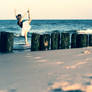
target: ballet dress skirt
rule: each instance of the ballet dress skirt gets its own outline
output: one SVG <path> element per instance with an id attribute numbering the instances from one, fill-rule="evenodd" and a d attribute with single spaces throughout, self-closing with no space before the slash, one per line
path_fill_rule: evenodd
<path id="1" fill-rule="evenodd" d="M 22 28 L 21 32 L 21 36 L 24 36 L 25 34 L 25 32 L 29 32 L 31 28 L 31 25 L 30 25 L 28 20 L 26 20 L 21 22 L 19 23 L 20 22 L 16 23 Z"/>

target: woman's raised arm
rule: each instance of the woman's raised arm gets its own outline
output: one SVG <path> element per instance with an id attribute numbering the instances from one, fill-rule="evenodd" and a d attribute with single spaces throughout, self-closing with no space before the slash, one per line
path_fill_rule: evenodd
<path id="1" fill-rule="evenodd" d="M 29 24 L 30 24 L 32 20 L 30 16 L 30 10 L 28 8 L 27 14 L 28 12 L 28 16 Z"/>

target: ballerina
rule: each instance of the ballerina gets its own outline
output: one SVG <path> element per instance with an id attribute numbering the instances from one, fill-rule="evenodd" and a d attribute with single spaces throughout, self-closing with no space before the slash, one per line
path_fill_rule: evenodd
<path id="1" fill-rule="evenodd" d="M 29 45 L 27 38 L 27 35 L 30 29 L 31 29 L 31 25 L 30 24 L 32 20 L 31 21 L 30 15 L 30 11 L 29 8 L 27 12 L 28 16 L 28 20 L 24 20 L 24 16 L 26 15 L 22 16 L 21 14 L 17 14 L 16 16 L 16 11 L 15 9 L 15 14 L 17 21 L 17 23 L 22 30 L 21 33 L 21 35 L 25 37 L 25 44 L 28 45 Z"/>

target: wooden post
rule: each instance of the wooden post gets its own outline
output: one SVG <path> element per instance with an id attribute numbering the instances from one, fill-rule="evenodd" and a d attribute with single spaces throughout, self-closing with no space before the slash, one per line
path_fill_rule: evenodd
<path id="1" fill-rule="evenodd" d="M 13 41 L 14 37 L 13 33 L 5 32 L 1 32 L 0 35 L 0 52 L 4 53 L 8 53 L 13 51 Z"/>
<path id="2" fill-rule="evenodd" d="M 68 49 L 70 45 L 70 34 L 68 33 L 61 33 L 61 49 Z"/>
<path id="3" fill-rule="evenodd" d="M 77 36 L 76 43 L 77 43 L 76 47 L 78 48 L 87 47 L 88 45 L 88 35 L 86 34 L 78 34 Z"/>
<path id="4" fill-rule="evenodd" d="M 51 35 L 51 49 L 53 50 L 61 48 L 60 47 L 60 33 L 58 32 L 53 32 Z"/>
<path id="5" fill-rule="evenodd" d="M 92 35 L 90 33 L 89 38 L 89 46 L 92 46 Z"/>
<path id="6" fill-rule="evenodd" d="M 40 49 L 40 34 L 34 33 L 32 33 L 31 44 L 31 51 L 39 51 Z"/>
<path id="7" fill-rule="evenodd" d="M 73 33 L 71 39 L 71 48 L 76 48 L 77 46 L 76 47 L 76 42 L 77 34 L 75 33 Z"/>
<path id="8" fill-rule="evenodd" d="M 40 35 L 40 50 L 49 50 L 50 46 L 50 34 L 43 34 L 45 35 Z"/>
<path id="9" fill-rule="evenodd" d="M 0 33 L 0 53 L 1 51 L 1 31 Z"/>

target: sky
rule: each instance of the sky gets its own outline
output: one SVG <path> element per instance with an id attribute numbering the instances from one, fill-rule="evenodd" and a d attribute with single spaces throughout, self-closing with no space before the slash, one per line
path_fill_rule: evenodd
<path id="1" fill-rule="evenodd" d="M 19 13 L 23 14 L 26 13 L 27 9 L 29 8 L 31 12 L 31 15 L 32 19 L 92 19 L 92 0 L 0 0 L 0 19 L 15 19 L 14 13 L 14 9 L 18 10 L 17 11 L 17 15 Z"/>

